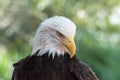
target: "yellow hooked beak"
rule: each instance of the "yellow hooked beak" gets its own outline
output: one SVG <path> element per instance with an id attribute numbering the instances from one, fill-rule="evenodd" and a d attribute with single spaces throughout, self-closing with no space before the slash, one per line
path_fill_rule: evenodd
<path id="1" fill-rule="evenodd" d="M 71 37 L 64 39 L 63 42 L 66 47 L 70 52 L 70 58 L 71 58 L 75 55 L 76 47 L 74 40 L 74 38 L 72 37 Z"/>

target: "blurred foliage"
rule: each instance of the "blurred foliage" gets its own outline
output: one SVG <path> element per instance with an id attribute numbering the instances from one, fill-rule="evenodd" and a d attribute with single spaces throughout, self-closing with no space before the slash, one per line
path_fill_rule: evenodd
<path id="1" fill-rule="evenodd" d="M 120 80 L 120 27 L 120 0 L 0 0 L 0 80 L 10 80 L 11 78 L 12 73 L 13 69 L 12 64 L 23 58 L 31 53 L 32 44 L 32 40 L 35 32 L 41 21 L 42 21 L 47 18 L 52 16 L 59 15 L 65 16 L 69 18 L 75 22 L 77 26 L 77 31 L 75 39 L 77 47 L 77 51 L 76 51 L 79 58 L 81 60 L 87 63 L 96 73 L 100 80 Z"/>

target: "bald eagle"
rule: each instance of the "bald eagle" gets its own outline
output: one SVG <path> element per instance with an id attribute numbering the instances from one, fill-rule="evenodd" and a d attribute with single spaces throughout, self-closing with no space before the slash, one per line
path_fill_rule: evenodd
<path id="1" fill-rule="evenodd" d="M 69 19 L 65 17 L 61 16 L 54 16 L 54 17 L 47 19 L 43 21 L 38 29 L 37 29 L 33 44 L 33 48 L 31 53 L 32 54 L 23 59 L 13 65 L 14 67 L 13 75 L 12 76 L 12 80 L 98 80 L 98 79 L 92 70 L 92 69 L 82 62 L 78 60 L 75 54 L 76 48 L 74 40 L 74 38 L 76 30 L 76 25 Z"/>

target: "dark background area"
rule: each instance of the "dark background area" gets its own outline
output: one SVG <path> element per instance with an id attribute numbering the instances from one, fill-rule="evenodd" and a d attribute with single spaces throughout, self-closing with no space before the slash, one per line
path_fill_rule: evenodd
<path id="1" fill-rule="evenodd" d="M 78 58 L 86 63 L 93 69 L 100 80 L 120 80 L 120 0 L 0 0 L 0 80 L 10 80 L 12 74 L 13 68 L 12 64 L 23 58 L 31 53 L 32 46 L 34 34 L 36 30 L 42 21 L 47 18 L 57 15 L 65 16 L 71 19 L 77 26 L 77 30 L 75 39 L 77 48 L 76 55 L 77 53 Z"/>

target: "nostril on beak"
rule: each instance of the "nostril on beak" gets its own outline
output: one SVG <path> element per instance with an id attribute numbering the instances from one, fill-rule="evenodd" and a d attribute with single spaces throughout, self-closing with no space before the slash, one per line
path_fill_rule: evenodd
<path id="1" fill-rule="evenodd" d="M 70 40 L 69 42 L 71 42 Z"/>

